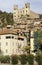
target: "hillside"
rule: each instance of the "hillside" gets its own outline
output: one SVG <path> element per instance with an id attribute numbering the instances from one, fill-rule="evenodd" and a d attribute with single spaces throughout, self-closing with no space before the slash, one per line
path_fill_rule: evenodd
<path id="1" fill-rule="evenodd" d="M 0 11 L 0 27 L 4 27 L 8 24 L 14 25 L 13 24 L 13 14 L 11 13 L 4 12 Z"/>

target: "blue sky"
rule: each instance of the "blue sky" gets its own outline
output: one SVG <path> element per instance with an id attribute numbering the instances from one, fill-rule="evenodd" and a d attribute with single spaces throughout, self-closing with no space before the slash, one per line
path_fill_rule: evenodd
<path id="1" fill-rule="evenodd" d="M 42 14 L 42 0 L 0 0 L 0 10 L 8 12 L 12 12 L 13 11 L 13 7 L 15 4 L 19 5 L 19 8 L 23 7 L 26 2 L 30 2 L 30 6 L 31 10 L 35 12 L 40 13 Z"/>

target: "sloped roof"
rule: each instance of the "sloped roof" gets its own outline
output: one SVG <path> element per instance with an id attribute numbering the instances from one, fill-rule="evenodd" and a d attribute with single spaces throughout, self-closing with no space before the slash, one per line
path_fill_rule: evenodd
<path id="1" fill-rule="evenodd" d="M 20 32 L 22 31 L 19 29 L 12 29 L 14 30 L 8 29 L 3 29 L 5 30 L 1 29 L 0 31 L 0 35 L 7 34 L 16 34 Z"/>

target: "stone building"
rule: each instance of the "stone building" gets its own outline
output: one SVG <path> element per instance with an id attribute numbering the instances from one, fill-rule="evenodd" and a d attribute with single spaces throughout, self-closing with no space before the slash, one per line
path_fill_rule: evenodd
<path id="1" fill-rule="evenodd" d="M 14 21 L 15 21 L 22 16 L 26 16 L 26 15 L 31 18 L 39 18 L 39 14 L 36 13 L 30 10 L 30 3 L 25 3 L 25 6 L 21 9 L 18 8 L 18 5 L 14 5 L 13 10 L 13 17 Z"/>
<path id="2" fill-rule="evenodd" d="M 3 30 L 0 30 L 0 54 L 3 55 L 10 55 L 8 56 L 16 54 L 18 55 L 23 54 L 23 50 L 22 52 L 23 47 L 27 45 L 27 41 L 25 36 L 22 36 L 17 34 L 17 30 L 12 29 L 8 29 L 4 28 Z M 18 31 L 18 33 L 19 33 L 19 32 Z"/>

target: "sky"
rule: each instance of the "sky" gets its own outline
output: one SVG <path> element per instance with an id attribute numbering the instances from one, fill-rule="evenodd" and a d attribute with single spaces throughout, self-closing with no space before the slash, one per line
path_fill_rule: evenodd
<path id="1" fill-rule="evenodd" d="M 35 12 L 38 13 L 42 14 L 42 0 L 0 0 L 0 10 L 8 12 L 13 12 L 13 7 L 15 4 L 19 6 L 19 8 L 20 8 L 24 7 L 25 3 L 29 2 L 30 4 L 30 9 Z"/>

